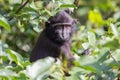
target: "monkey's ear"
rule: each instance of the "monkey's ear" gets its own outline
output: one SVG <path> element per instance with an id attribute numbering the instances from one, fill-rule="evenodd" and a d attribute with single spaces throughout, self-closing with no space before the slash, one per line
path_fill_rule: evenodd
<path id="1" fill-rule="evenodd" d="M 74 24 L 77 24 L 78 22 L 77 18 L 76 20 L 75 18 L 73 21 Z"/>
<path id="2" fill-rule="evenodd" d="M 73 12 L 69 9 L 65 9 L 64 11 L 69 14 L 71 14 Z"/>
<path id="3" fill-rule="evenodd" d="M 74 20 L 76 23 L 76 24 L 80 21 L 78 19 L 74 19 Z"/>

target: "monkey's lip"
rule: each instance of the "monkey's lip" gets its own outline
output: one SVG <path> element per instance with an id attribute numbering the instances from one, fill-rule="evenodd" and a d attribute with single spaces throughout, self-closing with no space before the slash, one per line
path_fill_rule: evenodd
<path id="1" fill-rule="evenodd" d="M 58 26 L 61 25 L 66 25 L 71 26 L 71 23 L 55 23 L 57 24 L 53 24 L 52 27 Z"/>
<path id="2" fill-rule="evenodd" d="M 58 41 L 65 42 L 70 40 L 70 38 L 60 38 L 60 37 L 56 39 Z"/>

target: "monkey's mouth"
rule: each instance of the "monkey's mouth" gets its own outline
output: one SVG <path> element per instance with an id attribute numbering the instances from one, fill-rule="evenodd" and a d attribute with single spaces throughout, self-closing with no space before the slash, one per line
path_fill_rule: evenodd
<path id="1" fill-rule="evenodd" d="M 58 38 L 54 41 L 57 42 L 59 44 L 63 44 L 68 41 L 69 41 L 69 40 Z"/>
<path id="2" fill-rule="evenodd" d="M 62 42 L 66 42 L 70 40 L 70 36 L 66 36 L 60 35 L 56 38 L 57 41 Z"/>

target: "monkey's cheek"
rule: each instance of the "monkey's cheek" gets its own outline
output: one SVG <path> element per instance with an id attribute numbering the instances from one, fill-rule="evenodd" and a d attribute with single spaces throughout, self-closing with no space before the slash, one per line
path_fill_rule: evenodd
<path id="1" fill-rule="evenodd" d="M 71 37 L 70 34 L 71 33 L 68 33 L 64 35 L 64 40 L 68 41 Z"/>

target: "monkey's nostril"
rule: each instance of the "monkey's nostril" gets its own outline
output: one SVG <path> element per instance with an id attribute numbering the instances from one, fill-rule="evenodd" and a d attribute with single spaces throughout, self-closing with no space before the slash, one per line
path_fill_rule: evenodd
<path id="1" fill-rule="evenodd" d="M 64 34 L 62 32 L 62 38 L 64 38 Z"/>
<path id="2" fill-rule="evenodd" d="M 62 36 L 64 39 L 64 27 L 62 27 Z"/>

